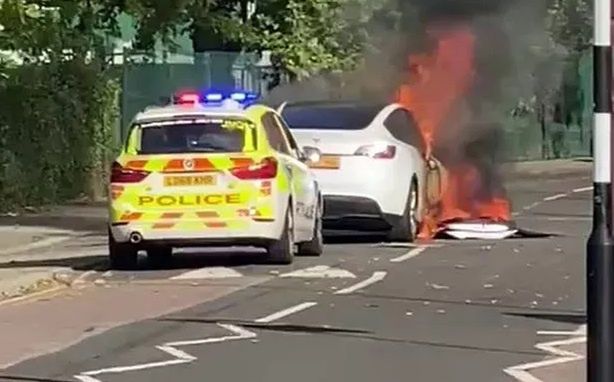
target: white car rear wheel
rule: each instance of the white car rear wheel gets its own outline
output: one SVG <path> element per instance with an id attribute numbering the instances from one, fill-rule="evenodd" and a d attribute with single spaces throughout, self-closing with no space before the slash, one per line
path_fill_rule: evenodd
<path id="1" fill-rule="evenodd" d="M 388 236 L 389 240 L 393 241 L 408 242 L 414 242 L 417 237 L 419 228 L 418 213 L 419 200 L 418 185 L 414 178 L 409 191 L 407 203 L 403 214 L 398 221 L 393 226 Z"/>

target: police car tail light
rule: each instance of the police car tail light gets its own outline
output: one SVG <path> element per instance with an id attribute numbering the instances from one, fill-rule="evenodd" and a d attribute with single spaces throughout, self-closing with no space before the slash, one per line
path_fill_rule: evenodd
<path id="1" fill-rule="evenodd" d="M 118 162 L 114 162 L 112 166 L 110 179 L 111 183 L 136 183 L 140 182 L 146 178 L 150 173 L 146 171 L 142 170 L 138 170 L 128 169 L 121 166 Z"/>
<path id="2" fill-rule="evenodd" d="M 396 146 L 391 145 L 379 144 L 372 145 L 368 145 L 360 147 L 355 153 L 354 155 L 359 156 L 366 156 L 375 159 L 391 159 L 395 157 L 396 153 Z"/>
<path id="3" fill-rule="evenodd" d="M 243 180 L 252 180 L 269 179 L 277 177 L 278 164 L 277 160 L 273 157 L 269 157 L 264 159 L 258 164 L 247 167 L 240 167 L 232 169 L 231 173 L 236 177 Z"/>

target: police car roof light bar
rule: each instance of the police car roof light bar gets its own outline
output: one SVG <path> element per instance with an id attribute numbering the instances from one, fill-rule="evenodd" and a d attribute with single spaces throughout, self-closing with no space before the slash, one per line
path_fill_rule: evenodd
<path id="1" fill-rule="evenodd" d="M 193 93 L 189 92 L 191 93 L 185 93 L 178 95 L 176 102 L 178 104 L 189 104 L 193 105 L 194 104 L 198 104 L 200 101 L 200 95 L 197 93 Z"/>

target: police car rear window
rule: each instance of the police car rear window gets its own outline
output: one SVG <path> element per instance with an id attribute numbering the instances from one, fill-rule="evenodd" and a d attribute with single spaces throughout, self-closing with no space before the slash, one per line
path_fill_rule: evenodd
<path id="1" fill-rule="evenodd" d="M 141 141 L 139 153 L 144 155 L 178 153 L 230 153 L 248 151 L 246 135 L 250 134 L 251 145 L 255 145 L 255 131 L 253 124 L 246 120 L 225 119 L 225 120 L 167 121 L 141 124 Z"/>
<path id="2" fill-rule="evenodd" d="M 383 108 L 379 106 L 352 104 L 318 104 L 310 105 L 294 105 L 288 106 L 284 109 L 282 114 L 291 129 L 313 129 L 336 130 L 360 130 L 366 128 Z"/>

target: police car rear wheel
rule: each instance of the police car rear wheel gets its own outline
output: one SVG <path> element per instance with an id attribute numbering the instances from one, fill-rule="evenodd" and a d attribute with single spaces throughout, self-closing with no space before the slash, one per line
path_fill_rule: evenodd
<path id="1" fill-rule="evenodd" d="M 298 247 L 298 255 L 303 256 L 320 256 L 323 252 L 324 242 L 322 230 L 322 208 L 320 204 L 319 204 L 316 211 L 316 215 L 312 240 L 304 243 L 300 243 Z"/>
<path id="2" fill-rule="evenodd" d="M 281 238 L 278 240 L 270 244 L 267 249 L 269 263 L 283 265 L 291 264 L 294 259 L 293 222 L 293 218 L 290 205 L 289 205 L 285 223 Z"/>
<path id="3" fill-rule="evenodd" d="M 129 243 L 117 243 L 109 231 L 108 248 L 109 246 L 109 260 L 111 269 L 124 270 L 129 270 L 137 268 L 138 256 L 138 249 Z"/>

